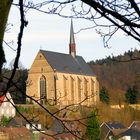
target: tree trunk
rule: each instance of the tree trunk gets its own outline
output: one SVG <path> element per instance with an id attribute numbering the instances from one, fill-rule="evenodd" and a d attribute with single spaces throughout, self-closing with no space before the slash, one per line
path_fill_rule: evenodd
<path id="1" fill-rule="evenodd" d="M 3 42 L 4 34 L 5 30 L 8 17 L 10 8 L 12 3 L 12 0 L 0 0 L 0 81 L 2 81 L 2 76 L 1 75 L 3 63 L 6 61 L 5 58 L 5 56 L 3 48 Z"/>

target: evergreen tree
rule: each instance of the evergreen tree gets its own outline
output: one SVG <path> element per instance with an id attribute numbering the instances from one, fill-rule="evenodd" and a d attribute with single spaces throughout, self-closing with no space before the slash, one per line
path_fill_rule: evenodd
<path id="1" fill-rule="evenodd" d="M 137 98 L 138 92 L 136 87 L 134 86 L 130 87 L 129 87 L 126 92 L 125 94 L 126 102 L 132 104 L 138 103 L 137 102 Z"/>
<path id="2" fill-rule="evenodd" d="M 88 140 L 99 140 L 100 129 L 99 122 L 97 116 L 97 110 L 95 110 L 91 112 L 88 118 L 90 119 L 88 119 L 87 128 L 87 132 L 86 133 L 88 137 Z"/>
<path id="3" fill-rule="evenodd" d="M 105 87 L 102 87 L 100 91 L 100 100 L 105 103 L 108 104 L 109 104 L 110 100 L 109 96 L 108 91 Z"/>

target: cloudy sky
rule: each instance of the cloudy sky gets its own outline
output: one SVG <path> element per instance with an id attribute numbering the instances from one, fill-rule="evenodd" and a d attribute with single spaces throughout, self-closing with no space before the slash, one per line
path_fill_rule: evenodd
<path id="1" fill-rule="evenodd" d="M 31 65 L 39 50 L 40 49 L 58 52 L 64 53 L 68 53 L 70 32 L 70 22 L 71 20 L 67 18 L 63 18 L 55 15 L 49 15 L 40 13 L 34 10 L 29 10 L 26 16 L 26 19 L 29 23 L 27 27 L 24 31 L 24 35 L 22 43 L 22 48 L 20 60 L 24 67 L 29 69 Z M 137 42 L 130 38 L 125 36 L 122 32 L 118 32 L 114 37 L 109 44 L 110 48 L 104 48 L 103 41 L 102 43 L 102 38 L 96 33 L 95 29 L 91 29 L 89 30 L 85 30 L 77 34 L 75 34 L 76 48 L 77 55 L 81 56 L 88 62 L 92 60 L 100 59 L 113 54 L 115 56 L 123 53 L 128 50 L 140 47 L 138 43 L 139 42 Z M 19 11 L 17 7 L 12 6 L 8 22 L 11 24 L 7 27 L 11 29 L 5 33 L 5 39 L 3 39 L 7 42 L 11 42 L 13 43 L 9 44 L 12 48 L 12 49 L 5 44 L 4 43 L 4 48 L 7 62 L 6 66 L 8 67 L 11 60 L 15 58 L 16 51 L 14 51 L 17 47 L 17 37 L 19 30 L 20 23 L 19 16 Z M 92 26 L 92 23 L 86 20 L 80 19 L 73 19 L 74 29 L 75 32 L 79 31 L 82 28 L 88 27 Z"/>

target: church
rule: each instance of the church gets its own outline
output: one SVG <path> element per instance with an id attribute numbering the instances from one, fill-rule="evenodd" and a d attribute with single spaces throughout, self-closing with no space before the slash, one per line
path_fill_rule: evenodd
<path id="1" fill-rule="evenodd" d="M 96 76 L 92 70 L 82 57 L 76 55 L 76 47 L 72 19 L 71 21 L 70 33 L 69 54 L 67 54 L 55 52 L 43 50 L 39 50 L 39 51 L 29 71 L 28 76 L 26 89 L 26 93 L 29 97 L 30 96 L 42 104 L 50 103 L 53 104 L 62 106 L 71 105 L 82 105 L 89 106 L 96 105 L 99 101 L 99 84 Z"/>

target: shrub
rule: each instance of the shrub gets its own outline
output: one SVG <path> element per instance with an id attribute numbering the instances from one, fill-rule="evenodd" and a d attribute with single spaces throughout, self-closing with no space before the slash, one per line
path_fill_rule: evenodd
<path id="1" fill-rule="evenodd" d="M 9 123 L 12 118 L 13 117 L 9 117 L 3 116 L 1 119 L 1 125 L 6 127 Z"/>
<path id="2" fill-rule="evenodd" d="M 87 125 L 87 129 L 86 133 L 88 137 L 89 140 L 99 140 L 100 129 L 99 122 L 97 116 L 97 110 L 95 110 L 91 112 L 88 118 L 89 118 L 88 121 Z"/>

